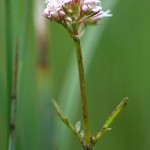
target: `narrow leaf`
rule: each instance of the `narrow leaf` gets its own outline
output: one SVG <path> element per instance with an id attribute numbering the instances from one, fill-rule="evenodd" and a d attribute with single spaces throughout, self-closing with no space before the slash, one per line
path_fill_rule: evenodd
<path id="1" fill-rule="evenodd" d="M 102 136 L 105 132 L 109 130 L 109 127 L 110 125 L 118 115 L 120 112 L 124 107 L 127 103 L 128 101 L 128 97 L 125 97 L 122 101 L 115 109 L 108 118 L 103 126 L 101 130 L 95 137 L 95 142 L 102 137 Z"/>
<path id="2" fill-rule="evenodd" d="M 82 141 L 82 137 L 81 136 L 74 127 L 63 113 L 60 107 L 55 100 L 52 100 L 54 107 L 57 113 L 60 118 L 64 123 L 64 125 L 65 123 L 67 127 L 78 137 L 80 141 Z"/>

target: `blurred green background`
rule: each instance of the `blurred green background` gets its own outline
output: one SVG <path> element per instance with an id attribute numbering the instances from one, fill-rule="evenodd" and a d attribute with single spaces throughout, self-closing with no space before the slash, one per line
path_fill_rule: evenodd
<path id="1" fill-rule="evenodd" d="M 41 15 L 44 8 L 44 0 L 30 0 L 14 1 L 10 0 L 10 17 L 7 13 L 8 2 L 4 0 L 0 0 L 0 150 L 6 150 L 8 130 L 8 111 L 9 103 L 7 99 L 8 92 L 7 89 L 6 66 L 7 68 L 8 55 L 6 52 L 8 42 L 6 26 L 10 26 L 11 31 L 10 35 L 12 55 L 10 56 L 14 59 L 15 50 L 18 44 L 18 50 L 22 52 L 19 56 L 19 69 L 17 95 L 17 134 L 16 138 L 17 150 L 73 150 L 82 149 L 77 139 L 63 124 L 54 112 L 51 102 L 52 97 L 58 101 L 65 113 L 74 125 L 78 120 L 82 120 L 79 93 L 79 88 L 76 63 L 73 43 L 65 29 L 56 23 L 52 23 Z M 117 0 L 103 0 L 104 10 L 110 9 L 114 17 L 102 20 L 99 26 L 88 27 L 82 40 L 83 53 L 86 76 L 86 80 L 90 121 L 91 129 L 93 133 L 97 132 L 111 112 L 120 102 L 124 97 L 129 96 L 129 103 L 112 125 L 112 131 L 106 133 L 102 139 L 98 142 L 95 148 L 97 150 L 105 149 L 106 150 L 150 150 L 150 116 L 150 59 L 150 21 L 149 17 L 150 11 L 150 1 L 132 0 L 121 1 Z M 6 17 L 8 20 L 6 23 Z"/>

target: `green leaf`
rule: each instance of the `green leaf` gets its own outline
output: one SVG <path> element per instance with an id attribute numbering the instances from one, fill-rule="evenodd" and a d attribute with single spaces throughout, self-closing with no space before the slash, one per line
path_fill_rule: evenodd
<path id="1" fill-rule="evenodd" d="M 114 120 L 118 115 L 120 112 L 124 107 L 127 103 L 128 101 L 128 97 L 125 97 L 122 101 L 115 109 L 111 114 L 108 119 L 107 119 L 100 132 L 96 134 L 95 138 L 94 136 L 95 142 L 100 139 L 105 132 L 111 129 L 109 127 Z"/>
<path id="2" fill-rule="evenodd" d="M 75 128 L 76 132 L 79 132 L 81 127 L 81 122 L 79 121 L 75 124 Z"/>
<path id="3" fill-rule="evenodd" d="M 57 103 L 56 101 L 52 100 L 54 107 L 59 117 L 68 128 L 78 137 L 80 141 L 82 141 L 82 137 L 81 136 L 78 132 L 78 131 L 80 127 L 80 122 L 77 122 L 77 125 L 76 123 L 75 128 L 63 113 L 61 109 Z"/>

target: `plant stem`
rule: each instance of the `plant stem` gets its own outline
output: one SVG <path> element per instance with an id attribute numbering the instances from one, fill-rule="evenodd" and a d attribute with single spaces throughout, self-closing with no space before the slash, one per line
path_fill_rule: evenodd
<path id="1" fill-rule="evenodd" d="M 84 70 L 82 56 L 80 41 L 81 40 L 75 39 L 74 40 L 74 41 L 76 49 L 76 54 L 78 67 L 78 71 L 80 83 L 80 89 L 81 97 L 82 111 L 84 126 L 84 140 L 85 144 L 89 144 L 90 142 L 90 134 L 91 136 L 89 127 L 88 114 L 87 106 L 86 93 L 85 81 L 84 74 Z"/>

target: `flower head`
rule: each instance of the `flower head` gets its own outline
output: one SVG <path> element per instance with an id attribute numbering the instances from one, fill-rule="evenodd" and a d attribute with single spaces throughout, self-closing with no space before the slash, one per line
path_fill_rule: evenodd
<path id="1" fill-rule="evenodd" d="M 89 24 L 87 23 L 93 24 L 97 23 L 101 18 L 113 16 L 109 13 L 109 11 L 104 12 L 102 9 L 100 0 L 46 0 L 46 2 L 47 6 L 43 13 L 45 17 L 49 18 L 51 21 L 55 21 L 61 23 L 66 23 L 69 25 L 74 24 L 78 24 L 82 23 Z"/>

